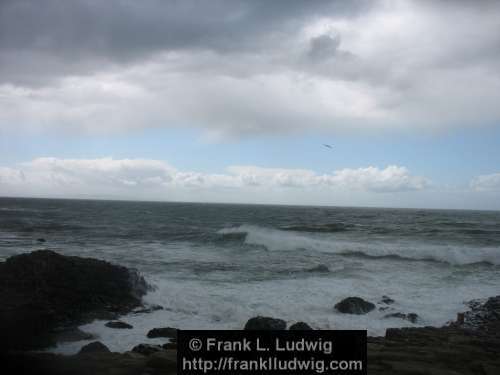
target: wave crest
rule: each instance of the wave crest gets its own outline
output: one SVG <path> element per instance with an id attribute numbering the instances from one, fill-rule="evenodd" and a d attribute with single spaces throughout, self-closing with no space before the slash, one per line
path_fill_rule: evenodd
<path id="1" fill-rule="evenodd" d="M 306 250 L 354 256 L 358 255 L 374 258 L 388 257 L 401 259 L 442 262 L 454 265 L 463 265 L 481 263 L 487 263 L 493 265 L 500 265 L 500 249 L 495 247 L 488 247 L 474 248 L 439 244 L 441 245 L 410 242 L 400 244 L 388 242 L 382 243 L 370 243 L 331 239 L 318 238 L 285 230 L 281 230 L 245 224 L 237 227 L 226 228 L 219 230 L 218 234 L 235 238 L 241 238 L 247 245 L 261 246 L 270 251 L 285 251 Z"/>

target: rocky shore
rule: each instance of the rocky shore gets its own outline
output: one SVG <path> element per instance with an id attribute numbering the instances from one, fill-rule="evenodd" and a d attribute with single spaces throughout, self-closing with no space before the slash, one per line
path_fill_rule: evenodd
<path id="1" fill-rule="evenodd" d="M 145 333 L 145 344 L 138 345 L 126 353 L 113 353 L 104 345 L 97 341 L 83 347 L 79 354 L 68 356 L 30 350 L 40 348 L 61 339 L 61 332 L 78 337 L 86 333 L 76 330 L 77 325 L 96 318 L 117 319 L 120 315 L 137 309 L 148 310 L 141 304 L 141 298 L 149 288 L 144 279 L 135 271 L 98 260 L 75 257 L 66 257 L 50 251 L 39 251 L 12 257 L 0 265 L 0 297 L 3 303 L 0 307 L 0 326 L 2 334 L 0 368 L 3 374 L 96 374 L 137 375 L 174 374 L 176 370 L 176 329 L 171 327 L 157 328 Z M 470 311 L 458 315 L 457 320 L 443 327 L 398 328 L 388 329 L 384 337 L 368 337 L 368 374 L 480 374 L 487 375 L 500 374 L 500 295 L 484 301 L 470 301 Z M 356 297 L 351 297 L 334 305 L 338 312 L 352 314 L 367 313 L 375 308 L 374 304 Z M 287 329 L 287 323 L 283 320 L 267 317 L 254 317 L 245 324 L 244 329 Z M 167 337 L 171 341 L 162 346 L 147 344 L 147 337 Z M 289 325 L 288 329 L 312 329 L 307 323 L 300 322 Z M 419 319 L 411 313 L 399 313 L 402 319 Z M 116 320 L 110 324 L 119 329 L 127 328 Z M 389 297 L 383 296 L 384 304 L 390 305 L 393 301 Z"/>
<path id="2" fill-rule="evenodd" d="M 149 287 L 145 281 L 136 271 L 95 259 L 61 255 L 50 250 L 41 250 L 8 258 L 5 262 L 0 263 L 0 331 L 2 335 L 0 346 L 1 351 L 14 350 L 41 349 L 53 344 L 59 335 L 80 335 L 76 328 L 80 324 L 97 319 L 112 319 L 141 305 L 141 298 L 147 291 Z"/>

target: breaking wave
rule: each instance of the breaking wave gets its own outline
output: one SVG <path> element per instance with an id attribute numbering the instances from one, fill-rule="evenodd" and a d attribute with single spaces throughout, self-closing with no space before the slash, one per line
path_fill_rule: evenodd
<path id="1" fill-rule="evenodd" d="M 500 265 L 500 248 L 494 247 L 470 248 L 466 246 L 453 246 L 445 244 L 430 244 L 414 242 L 400 243 L 382 242 L 360 242 L 344 241 L 333 238 L 318 237 L 281 230 L 244 224 L 238 227 L 224 228 L 217 232 L 225 238 L 240 238 L 246 245 L 261 246 L 270 251 L 283 251 L 306 250 L 346 255 L 359 255 L 374 258 L 388 257 L 401 259 L 443 262 L 454 265 L 463 265 L 481 263 L 487 263 L 493 265 Z"/>

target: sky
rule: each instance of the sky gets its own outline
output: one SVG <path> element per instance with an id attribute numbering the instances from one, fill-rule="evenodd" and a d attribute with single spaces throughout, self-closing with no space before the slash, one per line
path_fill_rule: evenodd
<path id="1" fill-rule="evenodd" d="M 343 1 L 250 0 L 174 1 L 90 0 L 0 0 L 0 196 L 117 199 L 245 203 L 476 209 L 500 209 L 500 1 L 363 0 Z"/>

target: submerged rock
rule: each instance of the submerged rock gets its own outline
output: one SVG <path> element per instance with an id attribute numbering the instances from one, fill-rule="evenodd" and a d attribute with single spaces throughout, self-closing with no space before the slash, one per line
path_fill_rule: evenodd
<path id="1" fill-rule="evenodd" d="M 156 328 L 152 329 L 147 333 L 147 337 L 150 338 L 157 338 L 161 337 L 168 338 L 177 338 L 177 331 L 179 331 L 175 328 L 169 327 L 166 327 L 162 328 Z"/>
<path id="2" fill-rule="evenodd" d="M 308 323 L 302 322 L 298 322 L 296 323 L 295 323 L 289 327 L 289 330 L 312 330 L 314 329 L 307 324 Z"/>
<path id="3" fill-rule="evenodd" d="M 154 304 L 146 307 L 141 307 L 133 310 L 134 315 L 135 314 L 150 313 L 156 311 L 165 309 L 162 307 L 164 306 Z"/>
<path id="4" fill-rule="evenodd" d="M 375 309 L 375 305 L 374 304 L 363 299 L 359 297 L 348 297 L 343 300 L 335 305 L 335 309 L 341 313 L 354 314 L 360 315 L 365 314 Z"/>
<path id="5" fill-rule="evenodd" d="M 330 272 L 329 268 L 325 265 L 321 264 L 307 270 L 307 272 L 325 273 L 326 273 Z"/>
<path id="6" fill-rule="evenodd" d="M 401 319 L 410 321 L 411 323 L 415 323 L 417 322 L 419 318 L 417 314 L 415 313 L 409 313 L 407 314 L 399 312 L 395 312 L 397 313 L 393 313 L 387 314 L 383 317 L 386 318 L 399 318 Z"/>
<path id="7" fill-rule="evenodd" d="M 138 353 L 147 356 L 157 352 L 163 350 L 162 346 L 158 345 L 144 344 L 137 344 L 132 350 L 132 352 Z"/>
<path id="8" fill-rule="evenodd" d="M 125 322 L 121 321 L 110 321 L 105 324 L 105 326 L 109 328 L 120 329 L 132 329 L 133 327 L 133 326 Z"/>
<path id="9" fill-rule="evenodd" d="M 80 350 L 78 354 L 95 353 L 99 353 L 110 352 L 110 351 L 107 346 L 106 346 L 99 341 L 95 341 L 83 346 Z"/>
<path id="10" fill-rule="evenodd" d="M 396 301 L 395 300 L 389 297 L 384 295 L 381 300 L 380 303 L 381 303 L 389 305 L 387 304 L 392 304 Z"/>
<path id="11" fill-rule="evenodd" d="M 42 348 L 54 344 L 54 329 L 59 326 L 73 326 L 99 318 L 112 318 L 118 314 L 126 313 L 141 304 L 141 296 L 146 293 L 148 286 L 145 281 L 136 271 L 100 260 L 73 256 L 65 256 L 49 250 L 42 250 L 10 257 L 4 262 L 0 262 L 0 330 L 2 334 L 1 349 L 29 349 Z"/>
<path id="12" fill-rule="evenodd" d="M 257 316 L 248 320 L 244 328 L 246 330 L 286 330 L 286 322 L 283 320 L 270 317 Z"/>

